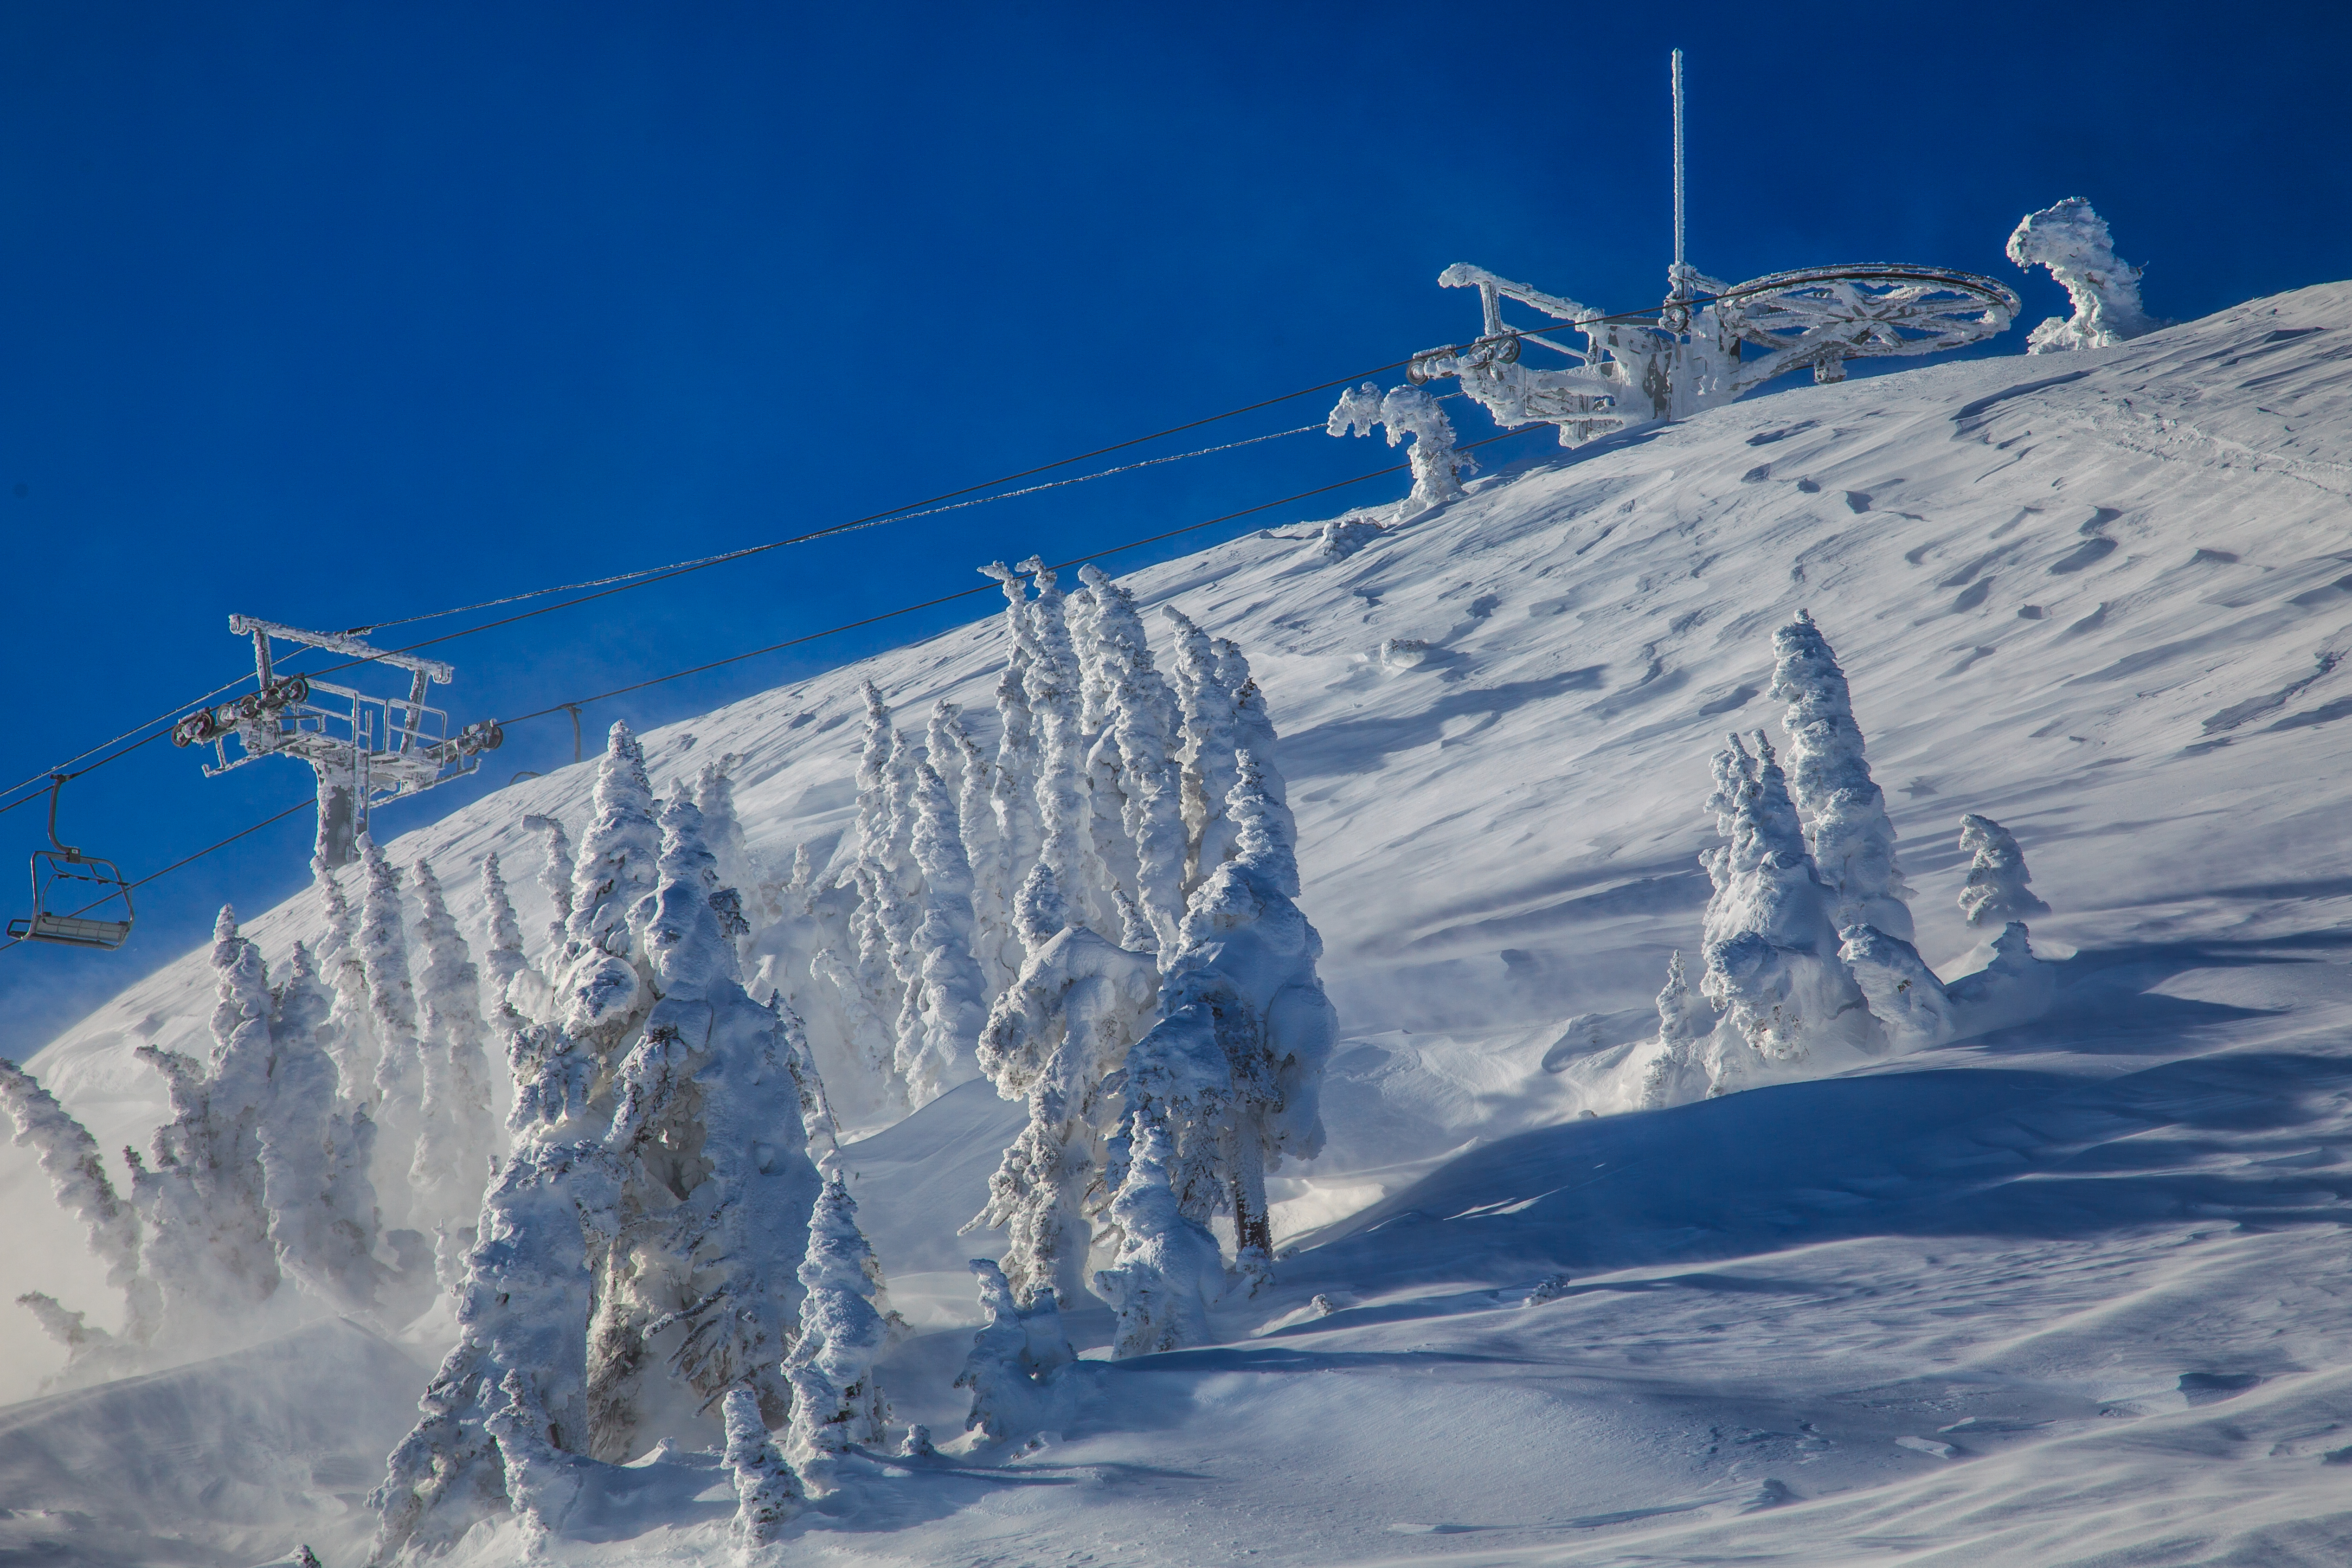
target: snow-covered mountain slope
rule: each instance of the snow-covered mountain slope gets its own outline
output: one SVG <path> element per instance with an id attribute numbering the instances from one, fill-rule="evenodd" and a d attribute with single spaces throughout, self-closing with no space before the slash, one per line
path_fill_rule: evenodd
<path id="1" fill-rule="evenodd" d="M 2352 1067 L 2344 739 L 2352 711 L 2352 285 L 2262 300 L 2107 351 L 1954 363 L 1758 400 L 1516 474 L 1335 563 L 1297 530 L 1244 538 L 1128 580 L 1247 648 L 1280 729 L 1310 914 L 1346 1037 L 1325 1090 L 1326 1154 L 1275 1178 L 1280 1282 L 1219 1314 L 1220 1346 L 1104 1366 L 1068 1431 L 1019 1460 L 869 1465 L 792 1530 L 793 1560 L 838 1562 L 1622 1561 L 2341 1562 L 2352 1548 L 2336 1463 L 2352 1459 L 2352 1312 L 2343 1305 Z M 1835 644 L 1898 829 L 1924 954 L 1951 977 L 1981 935 L 1958 918 L 1959 816 L 1988 814 L 2017 833 L 2053 914 L 2033 922 L 2036 949 L 2063 962 L 2059 1006 L 2044 1021 L 1843 1075 L 1636 1114 L 1626 1056 L 1649 1031 L 1667 952 L 1697 945 L 1709 753 L 1727 726 L 1772 727 L 1770 631 L 1803 606 Z M 945 694 L 986 729 L 1002 631 L 994 619 L 647 736 L 657 786 L 727 750 L 755 847 L 828 847 L 849 818 L 861 679 L 910 716 Z M 918 1337 L 883 1374 L 902 1415 L 952 1432 L 971 1291 L 956 1261 L 993 1237 L 957 1237 L 1020 1114 L 975 1084 L 849 1149 L 864 1219 Z M 201 1036 L 211 981 L 199 953 L 138 984 L 28 1064 L 109 1147 L 145 1137 L 163 1097 L 129 1047 Z M 393 846 L 472 897 L 467 868 L 499 849 L 530 933 L 544 930 L 525 811 L 583 819 L 590 769 L 519 784 Z M 683 1456 L 562 1552 L 576 1562 L 717 1561 L 724 1521 Z M 107 1299 L 26 1154 L 0 1158 L 0 1233 L 11 1279 L 89 1305 Z M 93 1475 L 59 1532 L 83 1561 L 140 1561 L 107 1543 L 139 1526 Z M 252 1560 L 250 1527 L 197 1498 L 182 1524 L 194 1561 Z M 274 962 L 314 922 L 305 900 L 247 922 Z M 364 1530 L 287 1515 L 340 1568 Z M 180 1400 L 236 1373 L 215 1363 L 152 1381 Z M 467 1543 L 469 1562 L 511 1558 L 505 1533 Z M 21 1459 L 0 1455 L 0 1504 L 15 1507 Z M 1573 1274 L 1556 1300 L 1519 1305 L 1539 1279 Z M 210 1474 L 232 1462 L 196 1444 L 184 1464 Z"/>

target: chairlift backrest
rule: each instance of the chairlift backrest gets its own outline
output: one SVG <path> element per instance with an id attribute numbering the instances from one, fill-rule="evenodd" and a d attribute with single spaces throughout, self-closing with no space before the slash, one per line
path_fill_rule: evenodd
<path id="1" fill-rule="evenodd" d="M 48 831 L 53 848 L 34 852 L 30 863 L 35 904 L 31 916 L 8 921 L 6 935 L 20 941 L 47 942 L 111 951 L 124 945 L 135 920 L 130 887 L 112 862 L 64 845 L 57 837 L 56 821 L 58 796 L 68 774 L 55 773 L 53 783 Z M 119 906 L 121 919 L 92 918 L 92 913 L 109 906 Z"/>

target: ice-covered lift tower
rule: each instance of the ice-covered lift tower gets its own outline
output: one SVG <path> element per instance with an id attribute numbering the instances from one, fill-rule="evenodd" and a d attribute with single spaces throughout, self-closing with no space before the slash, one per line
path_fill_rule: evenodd
<path id="1" fill-rule="evenodd" d="M 373 805 L 428 789 L 475 770 L 481 752 L 499 746 L 503 731 L 495 721 L 478 721 L 449 737 L 446 712 L 425 703 L 432 684 L 451 684 L 455 669 L 446 662 L 378 649 L 351 636 L 307 631 L 233 614 L 228 620 L 232 635 L 251 637 L 256 660 L 256 690 L 232 702 L 199 710 L 178 721 L 172 733 L 175 746 L 210 745 L 216 758 L 203 769 L 209 778 L 269 755 L 290 755 L 308 762 L 316 773 L 318 792 L 317 858 L 331 868 L 352 863 Z M 273 668 L 272 641 L 343 655 L 356 667 L 381 665 L 408 671 L 411 678 L 406 697 L 379 697 L 301 674 L 278 676 Z M 228 756 L 229 742 L 236 742 L 240 755 Z"/>
<path id="2" fill-rule="evenodd" d="M 2021 306 L 2016 294 L 1994 279 L 1969 273 L 1901 264 L 1864 264 L 1788 270 L 1734 286 L 1698 272 L 1685 262 L 1682 53 L 1672 55 L 1674 120 L 1674 254 L 1667 296 L 1656 320 L 1612 319 L 1588 306 L 1459 262 L 1440 274 L 1440 285 L 1480 290 L 1483 331 L 1475 342 L 1425 351 L 1412 360 L 1407 377 L 1416 384 L 1450 375 L 1503 426 L 1554 423 L 1564 447 L 1718 406 L 1783 374 L 1810 365 L 1818 383 L 1841 381 L 1850 358 L 1927 353 L 1958 348 L 2006 331 Z M 1506 325 L 1499 307 L 1506 299 L 1539 310 L 1586 338 L 1583 349 Z M 1528 344 L 1557 353 L 1571 362 L 1564 368 L 1530 368 L 1518 362 Z"/>

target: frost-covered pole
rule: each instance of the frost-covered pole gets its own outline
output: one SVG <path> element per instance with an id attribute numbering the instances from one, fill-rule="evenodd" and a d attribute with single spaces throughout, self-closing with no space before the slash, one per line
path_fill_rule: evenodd
<path id="1" fill-rule="evenodd" d="M 1674 275 L 1672 284 L 1675 300 L 1685 299 L 1685 101 L 1682 50 L 1675 48 L 1671 53 L 1671 70 L 1673 110 L 1673 196 L 1674 216 L 1673 257 Z"/>

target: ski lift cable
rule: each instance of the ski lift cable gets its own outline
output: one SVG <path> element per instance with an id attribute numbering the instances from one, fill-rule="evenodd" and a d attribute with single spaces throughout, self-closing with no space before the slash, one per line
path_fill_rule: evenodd
<path id="1" fill-rule="evenodd" d="M 745 653 L 739 654 L 499 721 L 503 726 L 521 723 L 719 668 L 982 594 L 1002 591 L 992 583 L 941 595 Z M 1268 502 L 1102 549 L 1055 565 L 1055 571 L 1086 561 L 1111 555 L 1255 514 L 1357 483 L 1410 469 L 1410 462 L 1391 466 Z M 134 891 L 287 817 L 316 805 L 315 800 L 307 798 L 127 885 Z M 1460 446 L 1456 450 L 1469 450 L 1527 433 L 1517 429 Z M 0 941 L 0 953 L 26 943 L 20 939 Z"/>

